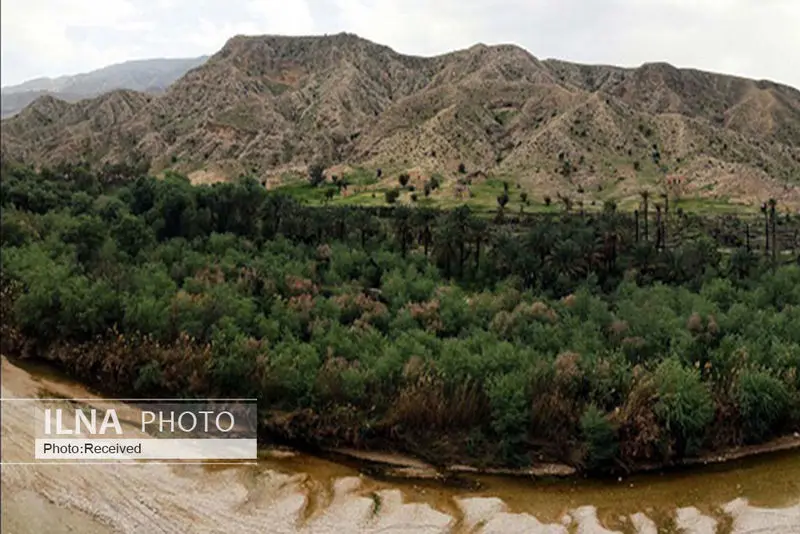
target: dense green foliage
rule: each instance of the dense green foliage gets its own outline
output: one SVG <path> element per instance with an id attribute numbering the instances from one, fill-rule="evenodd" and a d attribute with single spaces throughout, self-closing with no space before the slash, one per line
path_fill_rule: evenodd
<path id="1" fill-rule="evenodd" d="M 457 459 L 512 465 L 549 457 L 599 471 L 678 457 L 764 439 L 799 428 L 800 419 L 800 266 L 772 266 L 745 248 L 723 255 L 712 240 L 700 240 L 673 250 L 661 250 L 650 241 L 636 241 L 625 217 L 611 209 L 599 216 L 550 218 L 530 227 L 495 226 L 461 209 L 445 213 L 396 206 L 382 215 L 354 208 L 307 208 L 285 196 L 270 194 L 253 180 L 195 188 L 179 176 L 114 181 L 76 167 L 46 174 L 2 169 L 3 353 L 50 358 L 87 380 L 101 380 L 103 387 L 135 395 L 257 396 L 261 402 L 264 436 L 326 444 L 391 444 L 439 461 Z"/>

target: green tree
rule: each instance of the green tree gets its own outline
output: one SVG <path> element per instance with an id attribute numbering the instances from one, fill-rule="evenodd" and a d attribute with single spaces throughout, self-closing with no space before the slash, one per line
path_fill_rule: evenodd
<path id="1" fill-rule="evenodd" d="M 309 166 L 308 171 L 309 180 L 312 186 L 315 187 L 321 185 L 325 180 L 325 167 L 320 163 L 314 163 Z"/>
<path id="2" fill-rule="evenodd" d="M 510 199 L 508 194 L 509 193 L 505 192 L 504 193 L 498 196 L 497 199 L 498 206 L 502 209 L 503 208 L 507 205 Z"/>

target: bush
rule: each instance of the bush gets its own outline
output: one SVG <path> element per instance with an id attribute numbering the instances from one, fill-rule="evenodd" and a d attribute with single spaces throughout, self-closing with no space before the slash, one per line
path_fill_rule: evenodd
<path id="1" fill-rule="evenodd" d="M 590 405 L 584 412 L 580 420 L 580 429 L 585 448 L 584 465 L 588 471 L 597 472 L 605 472 L 613 469 L 615 461 L 619 452 L 619 447 L 616 428 L 600 409 L 594 405 Z"/>
<path id="2" fill-rule="evenodd" d="M 780 380 L 767 371 L 747 369 L 740 372 L 736 385 L 736 400 L 739 412 L 743 420 L 745 439 L 750 442 L 757 442 L 769 437 L 778 430 L 780 424 L 786 416 L 790 405 L 790 396 L 787 386 Z"/>
<path id="3" fill-rule="evenodd" d="M 308 170 L 309 180 L 312 186 L 316 187 L 325 181 L 324 173 L 325 169 L 324 165 L 316 163 L 309 166 Z"/>
<path id="4" fill-rule="evenodd" d="M 503 194 L 498 196 L 497 198 L 497 202 L 500 207 L 503 208 L 507 205 L 510 199 L 508 193 L 504 192 Z"/>
<path id="5" fill-rule="evenodd" d="M 654 409 L 656 415 L 674 440 L 674 452 L 679 455 L 695 452 L 701 446 L 707 428 L 714 418 L 715 409 L 711 395 L 706 385 L 702 381 L 698 370 L 683 367 L 677 359 L 671 358 L 662 362 L 655 371 L 658 396 Z"/>
<path id="6" fill-rule="evenodd" d="M 521 463 L 521 459 L 516 457 L 519 453 L 521 443 L 525 437 L 527 428 L 530 422 L 530 406 L 528 387 L 529 380 L 526 374 L 521 372 L 508 373 L 510 374 L 495 375 L 489 378 L 486 385 L 486 392 L 491 410 L 491 427 L 493 432 L 499 440 L 506 460 L 512 463 Z"/>

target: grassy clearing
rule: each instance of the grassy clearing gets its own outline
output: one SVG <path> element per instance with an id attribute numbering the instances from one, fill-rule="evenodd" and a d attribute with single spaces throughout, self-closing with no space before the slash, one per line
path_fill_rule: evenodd
<path id="1" fill-rule="evenodd" d="M 687 212 L 711 214 L 730 214 L 753 213 L 759 210 L 755 207 L 732 203 L 727 199 L 687 198 L 689 199 L 676 199 L 671 201 L 671 204 L 675 209 L 680 208 Z"/>
<path id="2" fill-rule="evenodd" d="M 344 177 L 349 184 L 360 186 L 370 186 L 378 183 L 377 172 L 374 170 L 368 169 L 361 167 L 353 168 L 353 171 L 349 173 L 345 173 Z"/>
<path id="3" fill-rule="evenodd" d="M 324 193 L 331 185 L 312 187 L 301 173 L 289 172 L 282 175 L 278 188 L 307 204 L 358 205 L 377 206 L 386 205 L 385 192 L 394 189 L 403 189 L 396 203 L 446 209 L 465 205 L 479 213 L 496 213 L 499 208 L 497 199 L 504 192 L 504 182 L 508 184 L 509 201 L 505 209 L 507 214 L 530 213 L 549 213 L 563 211 L 564 207 L 555 194 L 544 193 L 533 184 L 517 175 L 506 174 L 492 175 L 485 179 L 476 179 L 457 193 L 457 180 L 464 175 L 446 177 L 440 173 L 430 175 L 442 184 L 426 198 L 421 182 L 412 180 L 416 191 L 400 188 L 397 178 L 401 170 L 384 168 L 382 178 L 377 178 L 377 169 L 355 167 L 343 175 L 348 184 L 350 194 L 342 196 L 337 189 L 330 201 Z M 576 193 L 577 187 L 565 183 L 562 193 L 572 197 L 574 211 L 580 210 L 578 202 L 582 201 L 584 210 L 589 212 L 602 210 L 605 201 L 614 200 L 621 211 L 631 212 L 641 208 L 640 190 L 651 190 L 651 206 L 654 210 L 657 203 L 663 204 L 662 191 L 663 174 L 651 161 L 642 161 L 636 176 L 617 181 L 620 176 L 610 177 L 603 183 L 586 186 L 582 193 Z M 670 206 L 674 209 L 680 208 L 687 212 L 714 214 L 747 214 L 757 212 L 759 207 L 737 204 L 726 198 L 709 198 L 693 197 L 680 199 L 670 198 Z M 552 205 L 547 206 L 544 199 L 549 195 Z M 417 201 L 412 202 L 411 195 L 416 193 Z M 527 203 L 522 200 L 523 193 L 527 194 Z"/>

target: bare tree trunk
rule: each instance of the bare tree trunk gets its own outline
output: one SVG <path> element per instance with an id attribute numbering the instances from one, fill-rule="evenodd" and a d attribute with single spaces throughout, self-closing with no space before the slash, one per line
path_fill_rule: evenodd
<path id="1" fill-rule="evenodd" d="M 661 209 L 662 209 L 660 205 L 656 205 L 656 210 L 657 214 L 656 221 L 657 225 L 656 242 L 656 250 L 660 250 L 662 245 L 662 218 Z"/>

